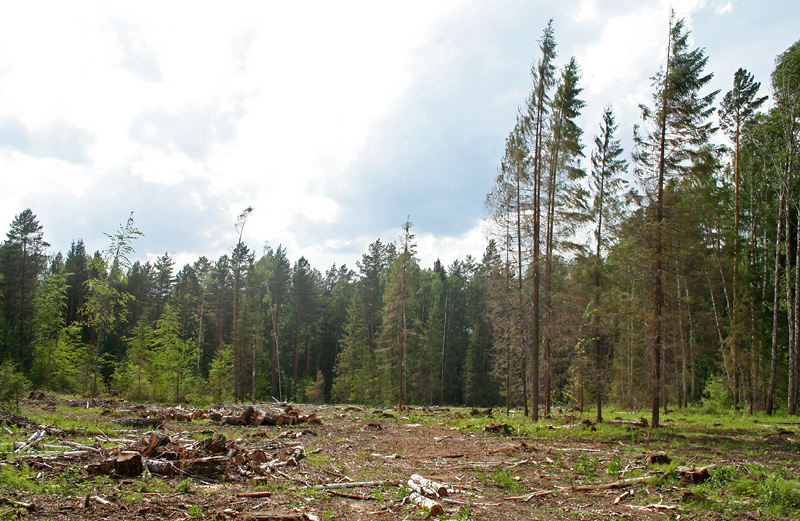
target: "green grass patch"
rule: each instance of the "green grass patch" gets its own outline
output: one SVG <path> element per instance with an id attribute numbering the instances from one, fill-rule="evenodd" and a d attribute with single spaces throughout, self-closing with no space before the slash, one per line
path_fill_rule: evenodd
<path id="1" fill-rule="evenodd" d="M 522 489 L 520 482 L 514 474 L 511 469 L 503 468 L 498 465 L 490 475 L 480 471 L 477 476 L 478 480 L 486 484 L 500 489 L 507 490 L 513 493 L 517 493 Z"/>

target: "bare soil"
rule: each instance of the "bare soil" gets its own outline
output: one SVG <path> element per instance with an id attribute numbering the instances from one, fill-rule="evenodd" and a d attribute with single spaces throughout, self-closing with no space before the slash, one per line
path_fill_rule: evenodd
<path id="1" fill-rule="evenodd" d="M 760 465 L 800 475 L 800 432 L 797 425 L 765 425 L 744 430 L 692 424 L 674 414 L 657 430 L 631 425 L 593 425 L 563 414 L 540 422 L 550 428 L 532 428 L 529 418 L 467 409 L 430 409 L 382 410 L 362 407 L 295 405 L 305 413 L 316 413 L 321 425 L 234 426 L 205 419 L 178 422 L 168 410 L 113 401 L 95 403 L 47 398 L 25 403 L 21 415 L 0 414 L 4 440 L 23 442 L 43 428 L 48 434 L 40 443 L 16 453 L 10 443 L 0 444 L 0 507 L 0 519 L 163 519 L 216 519 L 223 520 L 316 519 L 379 520 L 424 519 L 429 512 L 408 502 L 407 480 L 415 473 L 443 484 L 450 490 L 444 498 L 433 498 L 445 508 L 441 519 L 481 520 L 736 519 L 786 519 L 763 512 L 757 497 L 733 501 L 721 486 L 717 494 L 703 493 L 699 502 L 695 485 L 673 472 L 674 466 L 651 456 L 663 452 L 668 460 L 690 468 L 710 465 L 711 477 L 719 467 Z M 100 467 L 123 451 L 143 453 L 151 443 L 153 430 L 169 437 L 166 446 L 147 455 L 169 462 L 170 476 L 148 471 L 126 476 Z M 159 426 L 130 427 L 112 421 L 144 417 L 148 411 L 164 420 Z M 58 447 L 66 442 L 96 448 L 69 459 Z M 214 454 L 203 441 L 214 435 L 225 436 L 226 450 Z M 31 477 L 32 486 L 10 482 L 11 470 Z M 179 462 L 204 458 L 215 464 L 188 466 Z M 264 453 L 257 462 L 248 459 Z M 255 406 L 265 410 L 275 405 Z"/>

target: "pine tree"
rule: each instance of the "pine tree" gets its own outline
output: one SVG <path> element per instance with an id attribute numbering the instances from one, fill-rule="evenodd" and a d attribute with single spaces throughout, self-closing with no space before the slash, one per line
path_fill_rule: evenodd
<path id="1" fill-rule="evenodd" d="M 4 343 L 10 350 L 12 345 L 16 344 L 16 357 L 24 369 L 30 369 L 31 357 L 27 350 L 30 340 L 30 333 L 27 329 L 28 322 L 33 312 L 33 299 L 40 276 L 47 267 L 46 262 L 45 250 L 49 245 L 43 238 L 42 227 L 31 210 L 27 209 L 15 216 L 7 235 L 7 239 L 0 248 L 0 278 L 5 320 L 9 332 Z M 9 351 L 6 356 L 15 354 Z"/>
<path id="2" fill-rule="evenodd" d="M 739 283 L 738 279 L 739 257 L 740 201 L 740 150 L 741 138 L 744 127 L 752 118 L 756 110 L 766 101 L 768 97 L 756 97 L 761 84 L 755 81 L 752 75 L 740 67 L 734 75 L 734 85 L 732 90 L 726 93 L 722 100 L 719 114 L 721 126 L 734 146 L 734 166 L 733 171 L 735 192 L 734 205 L 733 252 L 732 308 L 731 312 L 732 316 L 731 339 L 733 361 L 734 383 L 734 410 L 739 410 L 740 382 L 741 369 L 739 349 L 739 331 L 741 327 L 739 323 Z M 751 395 L 751 414 L 753 406 L 753 399 Z"/>

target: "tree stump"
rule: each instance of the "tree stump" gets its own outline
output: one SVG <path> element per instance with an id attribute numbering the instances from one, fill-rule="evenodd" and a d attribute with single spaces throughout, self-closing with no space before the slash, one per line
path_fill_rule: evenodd
<path id="1" fill-rule="evenodd" d="M 141 454 L 137 452 L 126 452 L 128 451 L 119 453 L 114 462 L 114 469 L 116 473 L 121 476 L 138 476 L 143 471 L 143 463 Z"/>

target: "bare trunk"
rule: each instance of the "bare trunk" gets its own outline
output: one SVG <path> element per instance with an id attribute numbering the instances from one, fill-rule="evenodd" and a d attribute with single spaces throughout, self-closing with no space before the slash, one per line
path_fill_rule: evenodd
<path id="1" fill-rule="evenodd" d="M 770 370 L 766 409 L 767 414 L 771 415 L 774 411 L 776 381 L 777 377 L 778 347 L 778 331 L 780 307 L 780 277 L 781 255 L 781 244 L 783 236 L 783 217 L 785 193 L 783 186 L 781 187 L 777 221 L 778 227 L 776 235 L 775 250 L 774 285 L 773 314 L 771 356 Z"/>

